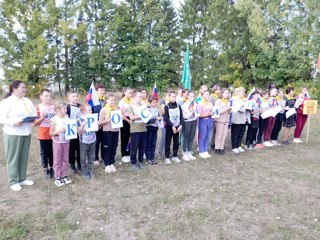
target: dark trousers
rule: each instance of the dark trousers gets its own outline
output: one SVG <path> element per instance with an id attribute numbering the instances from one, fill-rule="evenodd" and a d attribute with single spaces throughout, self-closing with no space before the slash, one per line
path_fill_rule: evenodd
<path id="1" fill-rule="evenodd" d="M 262 142 L 262 138 L 266 122 L 266 119 L 264 119 L 260 117 L 259 118 L 259 127 L 257 137 L 257 144 L 261 144 Z"/>
<path id="2" fill-rule="evenodd" d="M 95 154 L 95 160 L 99 161 L 99 150 L 100 152 L 101 159 L 103 159 L 104 150 L 103 147 L 104 146 L 103 143 L 104 138 L 103 137 L 103 131 L 101 127 L 96 133 L 96 137 Z"/>
<path id="3" fill-rule="evenodd" d="M 95 158 L 95 142 L 94 142 L 90 144 L 81 143 L 81 142 L 79 143 L 80 147 L 80 157 L 82 169 L 82 174 L 87 176 L 91 174 L 92 170 L 92 165 Z"/>
<path id="4" fill-rule="evenodd" d="M 278 118 L 275 122 L 271 135 L 271 140 L 278 140 L 278 137 L 283 125 L 283 120 L 278 120 Z"/>
<path id="5" fill-rule="evenodd" d="M 257 131 L 258 133 L 258 128 L 254 128 L 253 129 L 252 124 L 248 124 L 247 134 L 246 139 L 246 144 L 248 145 L 252 145 L 254 140 L 256 139 Z"/>
<path id="6" fill-rule="evenodd" d="M 139 163 L 143 163 L 143 156 L 145 152 L 146 144 L 146 132 L 139 132 L 137 133 L 131 133 L 131 144 L 130 159 L 132 164 L 136 164 L 137 162 L 137 153 L 139 149 L 138 158 Z"/>
<path id="7" fill-rule="evenodd" d="M 246 125 L 244 124 L 232 124 L 231 129 L 231 135 L 232 149 L 237 148 L 239 148 L 241 144 L 243 136 L 244 136 L 245 128 Z"/>
<path id="8" fill-rule="evenodd" d="M 107 166 L 115 163 L 115 159 L 118 143 L 119 136 L 119 132 L 118 132 L 107 131 L 103 132 L 103 140 L 104 146 L 103 144 L 104 151 L 103 158 L 105 166 Z"/>
<path id="9" fill-rule="evenodd" d="M 197 124 L 197 120 L 193 120 L 195 121 L 185 121 L 184 127 L 183 130 L 184 134 L 183 149 L 184 152 L 188 151 L 192 151 L 192 146 L 196 131 Z"/>
<path id="10" fill-rule="evenodd" d="M 130 124 L 126 121 L 123 120 L 123 126 L 124 127 L 120 128 L 121 146 L 121 153 L 122 157 L 126 156 L 130 156 L 130 149 L 127 149 L 128 141 L 129 143 L 130 133 Z M 131 142 L 132 144 L 132 139 Z"/>
<path id="11" fill-rule="evenodd" d="M 179 147 L 179 133 L 174 134 L 172 128 L 168 126 L 167 125 L 166 131 L 165 148 L 165 156 L 166 158 L 170 158 L 170 151 L 171 141 L 173 138 L 173 157 L 177 157 L 177 155 Z"/>
<path id="12" fill-rule="evenodd" d="M 146 156 L 147 160 L 154 160 L 155 151 L 156 147 L 157 139 L 157 135 L 158 127 L 151 126 L 147 126 L 146 141 Z"/>
<path id="13" fill-rule="evenodd" d="M 77 161 L 78 166 L 81 166 L 80 157 L 80 153 L 79 140 L 78 138 L 76 139 L 72 139 L 70 140 L 69 153 L 69 164 L 74 166 Z"/>
<path id="14" fill-rule="evenodd" d="M 40 146 L 40 153 L 41 163 L 43 168 L 49 168 L 47 167 L 53 168 L 53 157 L 52 140 L 50 139 L 48 140 L 39 140 Z"/>

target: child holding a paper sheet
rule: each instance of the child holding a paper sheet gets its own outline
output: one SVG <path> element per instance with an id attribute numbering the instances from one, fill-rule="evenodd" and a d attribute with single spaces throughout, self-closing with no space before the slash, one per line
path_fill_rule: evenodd
<path id="1" fill-rule="evenodd" d="M 42 89 L 40 92 L 40 98 L 41 102 L 36 108 L 37 114 L 40 118 L 37 119 L 33 125 L 38 126 L 38 133 L 37 137 L 39 141 L 40 145 L 40 153 L 41 163 L 44 170 L 44 174 L 46 178 L 54 178 L 53 163 L 53 158 L 52 139 L 49 133 L 50 127 L 50 120 L 55 116 L 54 105 L 52 102 L 52 96 L 50 90 L 46 89 Z"/>
<path id="2" fill-rule="evenodd" d="M 148 98 L 149 106 L 147 107 L 150 112 L 152 116 L 151 118 L 146 125 L 147 130 L 146 137 L 146 151 L 145 151 L 148 164 L 153 165 L 157 164 L 157 162 L 155 159 L 155 152 L 157 140 L 157 136 L 159 125 L 159 121 L 162 121 L 162 117 L 160 116 L 159 111 L 157 108 L 157 104 L 158 102 L 155 96 L 151 95 Z"/>
<path id="3" fill-rule="evenodd" d="M 141 111 L 146 107 L 141 103 L 142 99 L 142 95 L 139 90 L 135 90 L 133 94 L 133 100 L 129 107 L 127 111 L 132 122 L 130 126 L 130 136 L 131 142 L 130 159 L 132 166 L 132 171 L 137 171 L 144 168 L 145 166 L 143 162 L 143 156 L 145 152 L 146 144 L 146 133 L 147 131 L 145 122 L 141 118 Z M 138 164 L 137 161 L 137 152 L 138 154 Z"/>
<path id="4" fill-rule="evenodd" d="M 80 139 L 76 138 L 70 140 L 69 158 L 69 162 L 71 170 L 73 173 L 77 173 L 77 170 L 81 172 L 80 152 L 79 144 L 79 140 Z M 80 117 L 81 115 L 80 108 L 80 104 L 78 101 L 78 93 L 74 90 L 72 90 L 68 92 L 68 98 L 69 102 L 67 105 L 67 114 L 70 119 L 76 119 Z M 76 165 L 75 165 L 77 162 L 77 168 Z"/>
<path id="5" fill-rule="evenodd" d="M 53 143 L 53 163 L 55 182 L 54 182 L 57 187 L 59 187 L 72 182 L 68 176 L 68 162 L 69 150 L 70 140 L 67 140 L 65 136 L 66 128 L 66 124 L 69 119 L 67 115 L 67 104 L 60 102 L 56 102 L 54 108 L 56 115 L 51 119 L 50 130 L 49 132 L 52 137 Z"/>
<path id="6" fill-rule="evenodd" d="M 121 149 L 122 161 L 128 163 L 126 162 L 130 162 L 130 148 L 128 148 L 129 141 L 130 137 L 130 125 L 132 122 L 130 119 L 129 115 L 128 110 L 132 102 L 132 94 L 133 92 L 131 88 L 125 88 L 123 91 L 123 97 L 120 101 L 118 105 L 118 108 L 122 111 L 123 115 L 123 126 L 120 130 L 121 144 Z"/>
<path id="7" fill-rule="evenodd" d="M 182 130 L 184 134 L 183 145 L 183 160 L 187 161 L 197 159 L 193 156 L 192 152 L 192 148 L 193 142 L 195 136 L 197 124 L 197 115 L 198 110 L 197 109 L 197 105 L 195 102 L 194 97 L 194 93 L 190 91 L 188 93 L 188 98 L 186 102 L 182 105 L 182 109 L 184 121 L 184 127 Z"/>
<path id="8" fill-rule="evenodd" d="M 289 137 L 290 129 L 296 126 L 296 117 L 295 110 L 296 98 L 294 98 L 294 89 L 291 87 L 287 87 L 285 91 L 286 92 L 285 99 L 286 103 L 285 104 L 286 113 L 286 117 L 284 121 L 284 126 L 283 139 L 282 143 L 286 145 L 290 144 L 289 143 Z M 289 111 L 295 113 L 293 114 L 288 114 Z"/>
<path id="9" fill-rule="evenodd" d="M 227 135 L 228 127 L 228 122 L 230 117 L 230 113 L 231 109 L 229 101 L 229 93 L 228 89 L 224 88 L 223 88 L 218 98 L 215 102 L 215 106 L 218 106 L 220 109 L 220 117 L 216 118 L 215 121 L 215 127 L 216 131 L 215 136 L 215 153 L 223 155 L 225 152 L 224 147 L 225 149 L 225 140 Z"/>
<path id="10" fill-rule="evenodd" d="M 265 126 L 263 134 L 264 141 L 263 145 L 266 147 L 271 147 L 275 145 L 270 142 L 271 136 L 271 135 L 276 119 L 275 117 L 271 116 L 266 118 Z M 269 98 L 267 99 L 269 104 L 269 109 L 275 108 L 277 105 L 276 97 L 277 93 L 277 89 L 273 87 L 273 88 L 270 89 L 269 94 Z"/>
<path id="11" fill-rule="evenodd" d="M 258 100 L 260 108 L 260 113 L 261 113 L 259 117 L 259 126 L 257 135 L 256 144 L 255 148 L 262 149 L 264 148 L 264 145 L 262 143 L 262 138 L 265 127 L 266 121 L 267 120 L 263 118 L 262 119 L 261 114 L 265 112 L 269 109 L 269 103 L 267 99 L 268 99 L 269 95 L 269 91 L 268 90 L 264 90 L 260 92 L 262 97 Z"/>
<path id="12" fill-rule="evenodd" d="M 251 150 L 253 148 L 253 144 L 256 139 L 256 137 L 258 130 L 259 126 L 260 110 L 260 101 L 259 103 L 260 93 L 257 91 L 251 92 L 252 100 L 248 100 L 252 102 L 252 108 L 250 111 L 250 123 L 248 123 L 248 126 L 246 140 L 246 144 L 247 150 Z"/>
<path id="13" fill-rule="evenodd" d="M 184 122 L 183 117 L 183 115 L 181 107 L 177 104 L 176 99 L 176 95 L 173 91 L 169 93 L 169 98 L 170 102 L 165 106 L 164 120 L 166 123 L 166 129 L 165 150 L 165 163 L 167 164 L 171 164 L 170 155 L 170 149 L 172 138 L 173 140 L 173 148 L 172 161 L 179 163 L 181 162 L 179 158 L 178 159 L 179 139 L 179 134 L 182 129 L 182 126 Z"/>
<path id="14" fill-rule="evenodd" d="M 91 106 L 89 104 L 85 104 L 80 106 L 80 110 L 82 114 L 82 116 L 81 117 L 77 119 L 77 129 L 79 136 L 80 154 L 80 158 L 82 169 L 82 175 L 84 179 L 89 180 L 92 178 L 92 166 L 95 159 L 95 154 L 96 136 L 96 132 L 94 131 L 87 132 L 87 130 L 88 122 L 86 118 L 86 114 L 91 114 L 92 112 Z"/>
<path id="15" fill-rule="evenodd" d="M 304 115 L 303 112 L 304 102 L 305 100 L 309 100 L 309 95 L 306 87 L 302 87 L 299 94 L 296 98 L 297 103 L 298 101 L 296 120 L 296 127 L 294 133 L 294 138 L 293 142 L 296 143 L 302 143 L 301 139 L 300 139 L 303 129 L 308 117 L 308 115 Z"/>
<path id="16" fill-rule="evenodd" d="M 245 89 L 242 87 L 240 87 L 235 89 L 235 96 L 232 97 L 232 107 L 231 132 L 232 152 L 233 152 L 237 154 L 245 151 L 241 146 L 242 138 L 243 138 L 246 126 L 246 118 L 247 120 L 245 105 Z"/>
<path id="17" fill-rule="evenodd" d="M 213 124 L 212 113 L 213 115 L 213 106 L 211 101 L 210 100 L 210 96 L 209 91 L 203 91 L 201 94 L 201 99 L 198 104 L 199 115 L 199 123 L 198 127 L 199 131 L 199 139 L 198 143 L 199 149 L 199 157 L 202 158 L 209 158 L 212 156 L 208 153 L 209 149 L 209 139 Z"/>
<path id="18" fill-rule="evenodd" d="M 286 102 L 284 98 L 284 91 L 283 89 L 279 89 L 277 94 L 276 99 L 278 106 L 280 106 L 282 110 L 276 115 L 276 119 L 271 135 L 271 143 L 274 145 L 280 145 L 277 140 L 278 140 L 278 137 L 283 125 L 283 123 L 285 119 L 285 108 Z"/>
<path id="19" fill-rule="evenodd" d="M 120 128 L 113 128 L 112 125 L 112 112 L 117 110 L 115 96 L 112 94 L 108 94 L 105 107 L 102 108 L 100 112 L 99 119 L 99 123 L 102 127 L 103 133 L 104 151 L 103 158 L 105 166 L 105 172 L 108 173 L 115 173 L 117 170 L 114 165 L 115 163 L 115 158 L 118 145 L 119 133 Z M 121 121 L 119 116 L 119 121 Z"/>

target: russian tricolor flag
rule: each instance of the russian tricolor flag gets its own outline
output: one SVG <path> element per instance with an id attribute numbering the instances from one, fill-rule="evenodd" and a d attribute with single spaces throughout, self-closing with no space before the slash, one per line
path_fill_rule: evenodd
<path id="1" fill-rule="evenodd" d="M 152 95 L 157 99 L 157 102 L 159 100 L 158 91 L 157 92 L 156 82 L 155 82 L 153 91 Z"/>
<path id="2" fill-rule="evenodd" d="M 100 101 L 99 101 L 97 93 L 94 86 L 94 82 L 93 81 L 88 92 L 87 97 L 86 95 L 86 100 L 87 104 L 88 104 L 92 107 L 99 105 L 100 105 Z"/>

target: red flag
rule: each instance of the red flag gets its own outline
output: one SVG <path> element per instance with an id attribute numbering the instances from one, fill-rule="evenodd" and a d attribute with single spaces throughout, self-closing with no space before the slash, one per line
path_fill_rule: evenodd
<path id="1" fill-rule="evenodd" d="M 156 98 L 157 102 L 159 98 L 157 89 L 156 84 L 156 83 L 155 81 L 153 92 L 152 95 Z"/>

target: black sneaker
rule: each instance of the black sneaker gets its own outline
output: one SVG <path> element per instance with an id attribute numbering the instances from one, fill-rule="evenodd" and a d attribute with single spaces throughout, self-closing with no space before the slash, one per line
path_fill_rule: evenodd
<path id="1" fill-rule="evenodd" d="M 45 168 L 44 171 L 44 175 L 46 179 L 49 179 L 50 177 L 50 170 L 47 168 Z"/>
<path id="2" fill-rule="evenodd" d="M 70 165 L 70 168 L 73 174 L 77 173 L 77 169 L 76 169 L 75 165 Z"/>
<path id="3" fill-rule="evenodd" d="M 54 172 L 53 168 L 50 168 L 49 171 L 49 177 L 52 178 L 54 177 Z"/>
<path id="4" fill-rule="evenodd" d="M 155 165 L 159 163 L 155 160 L 151 160 L 152 164 L 150 165 Z"/>
<path id="5" fill-rule="evenodd" d="M 225 150 L 223 149 L 221 149 L 220 152 L 221 155 L 224 155 L 225 154 Z"/>
<path id="6" fill-rule="evenodd" d="M 211 144 L 211 146 L 210 146 L 212 150 L 215 149 L 215 144 Z"/>
<path id="7" fill-rule="evenodd" d="M 69 184 L 73 182 L 68 178 L 70 177 L 66 176 L 62 178 L 62 180 L 64 183 L 65 184 Z"/>
<path id="8" fill-rule="evenodd" d="M 77 166 L 77 170 L 80 171 L 82 171 L 81 165 L 79 163 Z"/>
<path id="9" fill-rule="evenodd" d="M 289 145 L 289 141 L 287 140 L 283 141 L 282 140 L 282 144 L 287 145 Z"/>

